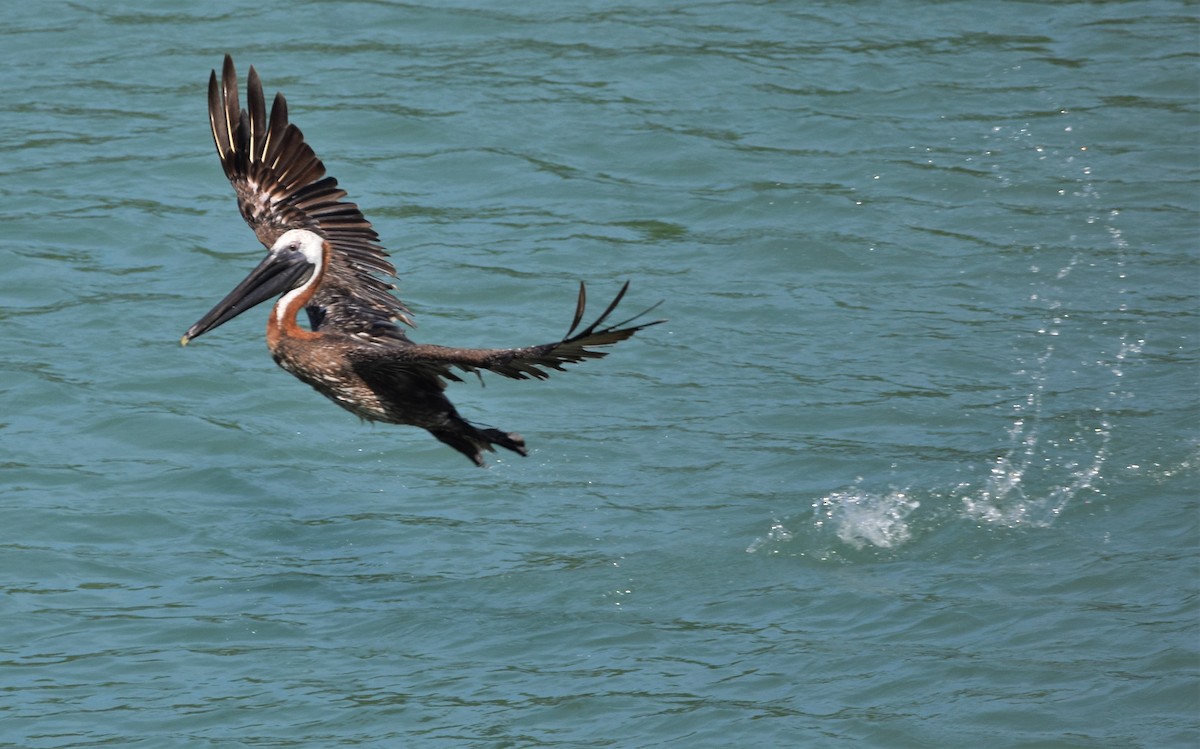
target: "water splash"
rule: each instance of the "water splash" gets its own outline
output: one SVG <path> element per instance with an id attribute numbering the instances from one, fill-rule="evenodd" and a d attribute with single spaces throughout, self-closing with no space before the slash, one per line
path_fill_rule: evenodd
<path id="1" fill-rule="evenodd" d="M 1112 264 L 1097 263 L 1088 246 L 1077 251 L 1051 277 L 1035 265 L 1029 270 L 1040 278 L 1028 302 L 1042 306 L 1044 317 L 1035 334 L 1044 347 L 1030 368 L 1017 374 L 1027 376 L 1032 387 L 1022 402 L 1015 404 L 1007 449 L 990 463 L 989 472 L 980 488 L 962 484 L 957 491 L 965 515 L 975 521 L 1009 527 L 1048 527 L 1079 495 L 1096 490 L 1111 449 L 1113 402 L 1133 397 L 1121 381 L 1127 362 L 1141 351 L 1145 340 L 1133 339 L 1127 331 L 1132 323 L 1124 298 L 1128 293 L 1128 244 L 1117 224 L 1120 210 L 1104 210 L 1090 159 L 1089 146 L 1074 134 L 1069 109 L 1060 110 L 1066 121 L 1055 161 L 1063 170 L 1061 177 L 1076 186 L 1069 196 L 1080 199 L 1086 218 L 1078 230 L 1103 242 L 1092 227 L 1102 228 L 1115 255 Z M 1116 329 L 1116 350 L 1091 358 L 1080 346 L 1096 345 L 1099 341 L 1071 328 L 1071 309 L 1089 280 L 1072 278 L 1074 273 L 1105 273 L 1108 284 L 1115 284 L 1117 305 L 1109 308 L 1101 324 Z M 1051 374 L 1067 378 L 1066 388 L 1078 387 L 1079 379 L 1088 377 L 1098 397 L 1091 413 L 1057 414 L 1044 406 Z M 1075 348 L 1062 356 L 1068 364 L 1052 362 L 1057 352 L 1056 344 Z M 1068 241 L 1087 245 L 1074 233 Z"/>
<path id="2" fill-rule="evenodd" d="M 886 549 L 895 548 L 909 541 L 913 537 L 907 518 L 921 505 L 904 491 L 894 490 L 884 494 L 878 494 L 856 489 L 834 492 L 813 504 L 816 514 L 814 524 L 819 528 L 829 524 L 841 541 L 857 549 L 862 549 L 868 545 Z"/>
<path id="3" fill-rule="evenodd" d="M 982 487 L 976 489 L 965 483 L 958 487 L 964 514 L 975 521 L 1007 527 L 1049 527 L 1077 496 L 1086 491 L 1093 490 L 1109 455 L 1113 427 L 1103 408 L 1094 407 L 1090 416 L 1046 413 L 1044 404 L 1056 349 L 1050 342 L 1035 360 L 1035 366 L 1017 373 L 1028 377 L 1032 388 L 1022 401 L 1013 405 L 1013 421 L 1008 430 L 1008 448 L 992 461 Z M 1062 332 L 1065 317 L 1058 314 L 1058 303 L 1050 303 L 1050 318 L 1037 332 L 1052 339 Z M 1073 260 L 1055 276 L 1062 279 L 1076 265 Z M 1123 344 L 1117 356 L 1120 361 L 1129 354 Z M 1096 361 L 1096 365 L 1112 367 L 1110 363 Z M 1119 377 L 1119 362 L 1115 371 Z"/>
<path id="4" fill-rule="evenodd" d="M 792 533 L 785 528 L 781 521 L 777 519 L 773 519 L 772 524 L 767 534 L 754 540 L 746 549 L 746 553 L 755 553 L 771 544 L 784 543 L 792 539 Z M 777 553 L 776 549 L 771 553 Z"/>
<path id="5" fill-rule="evenodd" d="M 1115 351 L 1106 359 L 1103 354 L 1089 364 L 1112 375 L 1109 387 L 1090 417 L 1077 416 L 1063 429 L 1063 417 L 1046 414 L 1043 404 L 1056 347 L 1054 342 L 1066 328 L 1069 316 L 1053 285 L 1042 283 L 1029 302 L 1045 304 L 1046 318 L 1036 332 L 1048 342 L 1031 369 L 1017 372 L 1030 378 L 1032 389 L 1022 402 L 1014 405 L 1015 416 L 1008 433 L 1008 449 L 991 463 L 989 474 L 983 486 L 976 491 L 964 483 L 958 490 L 965 515 L 973 520 L 1008 527 L 1048 527 L 1079 494 L 1094 490 L 1110 453 L 1113 425 L 1106 412 L 1114 401 L 1132 396 L 1121 383 L 1127 362 L 1138 355 L 1146 342 L 1121 331 L 1117 337 Z M 1087 225 L 1102 223 L 1116 254 L 1114 265 L 1108 272 L 1115 276 L 1118 299 L 1127 293 L 1127 242 L 1115 224 L 1120 212 L 1112 210 L 1087 216 Z M 1095 205 L 1100 197 L 1090 180 L 1091 169 L 1084 167 L 1083 189 L 1075 194 Z M 1062 282 L 1081 265 L 1079 252 L 1054 274 L 1054 282 Z M 1122 300 L 1102 323 L 1122 325 L 1129 308 Z M 1041 270 L 1035 266 L 1029 270 L 1036 275 Z"/>
<path id="6" fill-rule="evenodd" d="M 1102 474 L 1111 455 L 1115 415 L 1134 394 L 1122 378 L 1144 348 L 1145 340 L 1130 332 L 1138 330 L 1138 320 L 1126 300 L 1130 294 L 1128 243 L 1118 225 L 1119 210 L 1102 210 L 1090 164 L 1081 163 L 1089 154 L 1086 144 L 1072 143 L 1058 153 L 1066 172 L 1060 176 L 1076 187 L 1058 194 L 1083 200 L 1087 221 L 1066 240 L 1073 248 L 1065 256 L 1034 242 L 1028 246 L 1042 264 L 1054 258 L 1058 267 L 1030 264 L 1031 290 L 1024 309 L 1033 311 L 1029 332 L 1014 342 L 1014 352 L 1032 345 L 1032 352 L 1017 356 L 1020 364 L 1014 373 L 1023 392 L 1011 407 L 997 456 L 986 462 L 983 475 L 950 487 L 920 487 L 916 490 L 938 519 L 1009 528 L 1049 528 L 1071 504 L 1101 494 Z M 813 526 L 853 548 L 895 549 L 913 540 L 913 514 L 920 506 L 908 489 L 872 493 L 862 488 L 860 478 L 850 490 L 836 491 L 814 502 Z M 746 548 L 752 553 L 772 544 L 776 548 L 793 537 L 776 519 L 769 533 Z M 1058 405 L 1076 400 L 1059 395 L 1086 390 L 1091 398 L 1090 409 Z M 1115 290 L 1113 302 L 1096 310 L 1095 288 Z M 1098 253 L 1091 251 L 1106 242 L 1114 252 Z M 1038 159 L 1048 158 L 1039 145 Z"/>
<path id="7" fill-rule="evenodd" d="M 828 526 L 840 541 L 858 550 L 869 546 L 881 549 L 893 549 L 906 543 L 912 539 L 909 517 L 920 506 L 919 502 L 900 489 L 880 494 L 856 488 L 834 492 L 813 503 L 815 514 L 812 524 L 819 532 Z M 794 535 L 778 518 L 773 518 L 771 527 L 766 534 L 757 538 L 744 549 L 748 553 L 756 553 L 765 550 L 772 554 L 779 554 L 782 546 L 793 540 Z"/>
<path id="8" fill-rule="evenodd" d="M 1007 527 L 1048 527 L 1082 491 L 1094 490 L 1108 456 L 1112 427 L 1108 419 L 1100 413 L 1090 441 L 1081 433 L 1067 437 L 1066 444 L 1080 449 L 1083 457 L 1076 459 L 1055 455 L 1064 449 L 1062 441 L 1052 440 L 1047 448 L 1041 447 L 1041 394 L 1039 390 L 1031 396 L 1029 415 L 1017 418 L 1009 432 L 1010 448 L 993 462 L 983 487 L 973 492 L 967 483 L 958 487 L 965 516 L 980 522 Z"/>

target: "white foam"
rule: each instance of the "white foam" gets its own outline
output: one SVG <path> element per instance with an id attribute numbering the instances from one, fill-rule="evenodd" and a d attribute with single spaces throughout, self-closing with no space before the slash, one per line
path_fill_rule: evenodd
<path id="1" fill-rule="evenodd" d="M 834 492 L 814 503 L 816 514 L 815 522 L 818 527 L 829 525 L 841 541 L 858 549 L 870 546 L 888 549 L 903 545 L 913 537 L 907 518 L 921 505 L 904 491 L 894 490 L 884 494 L 877 494 L 855 489 L 847 491 Z"/>

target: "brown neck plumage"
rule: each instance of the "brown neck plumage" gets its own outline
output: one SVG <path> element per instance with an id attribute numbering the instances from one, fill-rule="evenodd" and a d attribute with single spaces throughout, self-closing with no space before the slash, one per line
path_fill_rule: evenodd
<path id="1" fill-rule="evenodd" d="M 311 300 L 322 281 L 330 253 L 329 242 L 322 242 L 322 259 L 307 282 L 281 296 L 274 306 L 268 320 L 266 337 L 269 348 L 273 350 L 283 338 L 302 339 L 313 339 L 320 336 L 318 332 L 305 329 L 297 323 L 297 316 Z"/>

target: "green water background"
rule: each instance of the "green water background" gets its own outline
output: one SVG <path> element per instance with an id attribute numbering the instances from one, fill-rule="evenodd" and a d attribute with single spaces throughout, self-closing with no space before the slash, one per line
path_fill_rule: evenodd
<path id="1" fill-rule="evenodd" d="M 0 35 L 0 400 L 0 746 L 861 747 L 1187 747 L 1197 742 L 1198 299 L 1198 19 L 1196 2 L 1080 2 L 344 3 L 7 3 Z M 207 133 L 205 85 L 226 51 L 288 95 L 292 116 L 391 249 L 423 342 L 509 346 L 552 340 L 566 329 L 579 279 L 600 299 L 631 278 L 630 310 L 660 300 L 670 321 L 547 383 L 464 383 L 451 393 L 467 417 L 525 434 L 531 457 L 500 456 L 483 472 L 417 430 L 364 425 L 273 366 L 262 339 L 265 306 L 180 350 L 178 336 L 254 265 L 262 252 L 240 219 Z"/>

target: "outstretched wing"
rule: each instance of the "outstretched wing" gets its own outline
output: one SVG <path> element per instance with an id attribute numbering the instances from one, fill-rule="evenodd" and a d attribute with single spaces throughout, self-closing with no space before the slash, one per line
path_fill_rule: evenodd
<path id="1" fill-rule="evenodd" d="M 519 348 L 497 349 L 470 349 L 407 343 L 371 351 L 363 349 L 353 355 L 364 368 L 383 374 L 388 371 L 410 373 L 421 372 L 428 376 L 459 381 L 451 367 L 470 372 L 486 370 L 515 379 L 547 379 L 551 370 L 564 371 L 565 365 L 606 356 L 608 351 L 595 351 L 595 347 L 607 346 L 629 338 L 641 330 L 666 321 L 635 322 L 658 306 L 657 304 L 622 322 L 605 325 L 606 321 L 624 297 L 629 285 L 627 281 L 604 312 L 586 328 L 576 332 L 585 312 L 586 288 L 581 282 L 574 318 L 566 336 L 558 342 Z"/>
<path id="2" fill-rule="evenodd" d="M 378 243 L 378 235 L 354 203 L 342 200 L 346 195 L 333 177 L 325 176 L 325 166 L 305 142 L 301 131 L 289 121 L 284 96 L 277 93 L 268 116 L 261 82 L 253 66 L 249 69 L 246 110 L 240 107 L 236 74 L 232 58 L 226 54 L 220 83 L 214 70 L 210 76 L 208 102 L 212 132 L 222 166 L 236 192 L 240 213 L 268 249 L 283 232 L 295 228 L 309 229 L 325 237 L 332 249 L 325 280 L 307 309 L 315 327 L 332 328 L 351 334 L 360 333 L 405 338 L 395 320 L 412 326 L 407 307 L 392 294 L 395 269 Z"/>

